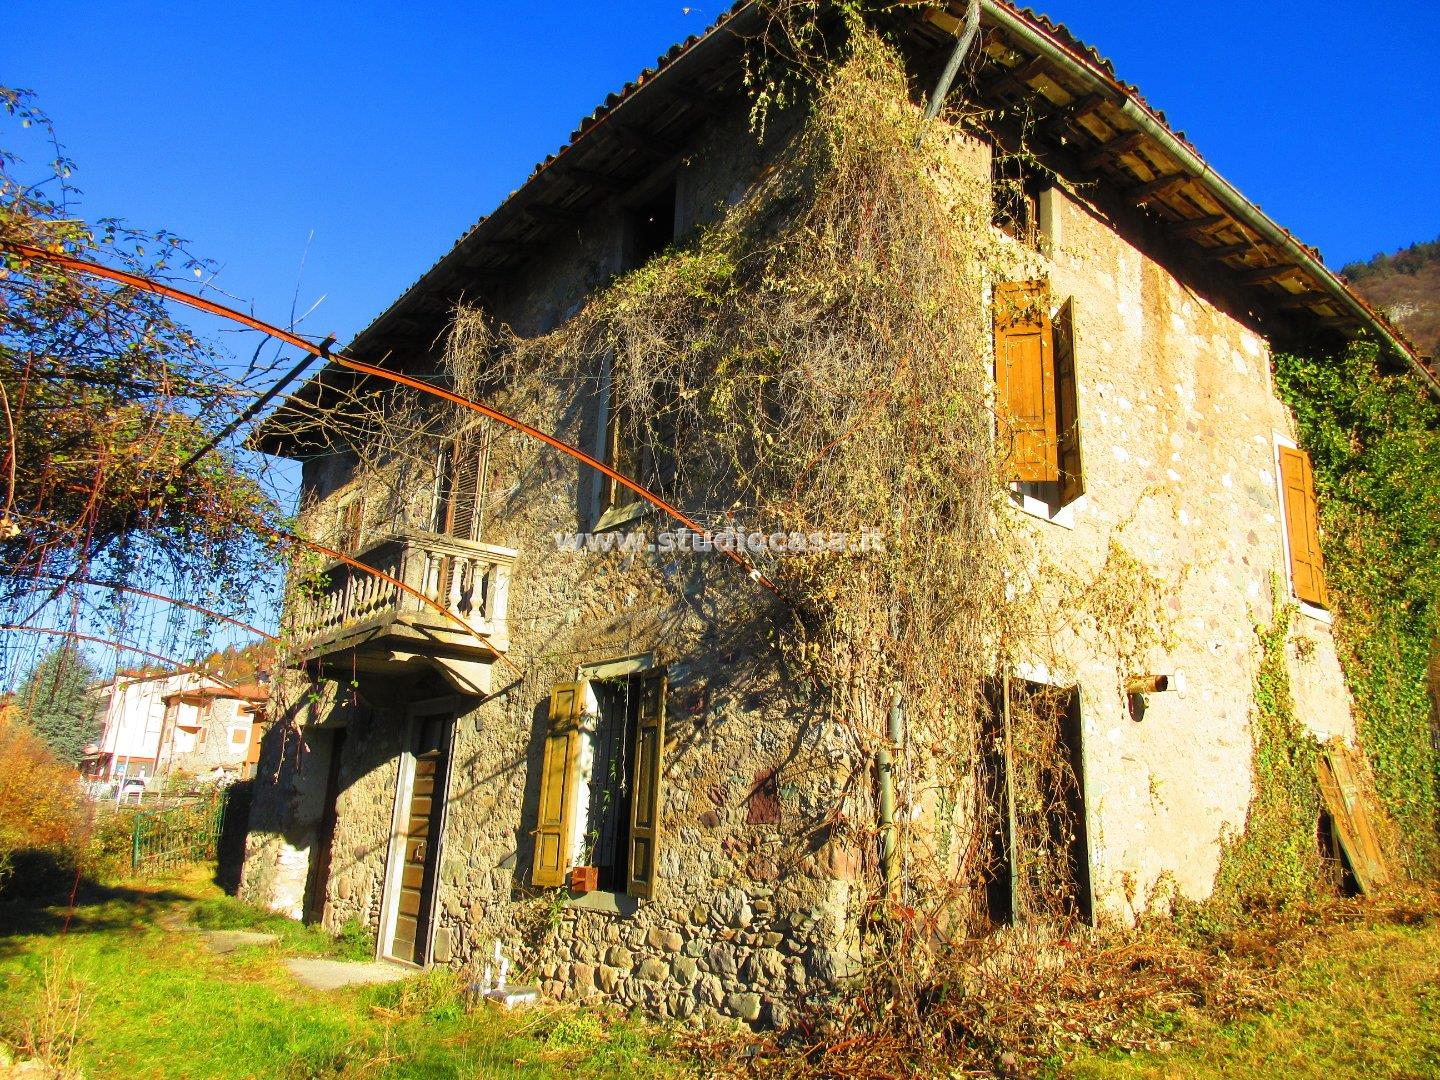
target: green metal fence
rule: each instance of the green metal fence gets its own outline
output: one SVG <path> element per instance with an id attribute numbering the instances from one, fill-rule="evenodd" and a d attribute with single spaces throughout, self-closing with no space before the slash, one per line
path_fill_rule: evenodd
<path id="1" fill-rule="evenodd" d="M 137 875 L 152 874 L 191 863 L 215 860 L 229 802 L 229 792 L 223 790 L 206 797 L 167 807 L 137 810 L 133 815 L 132 868 Z"/>

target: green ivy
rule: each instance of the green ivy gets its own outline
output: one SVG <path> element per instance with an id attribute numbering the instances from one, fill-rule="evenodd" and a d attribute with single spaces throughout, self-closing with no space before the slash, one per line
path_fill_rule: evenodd
<path id="1" fill-rule="evenodd" d="M 1254 685 L 1254 791 L 1243 832 L 1225 845 L 1213 893 L 1202 905 L 1177 904 L 1182 924 L 1210 932 L 1239 925 L 1251 909 L 1275 910 L 1314 896 L 1323 876 L 1315 831 L 1321 803 L 1316 778 L 1317 745 L 1295 715 L 1286 648 L 1296 610 L 1292 604 L 1278 603 L 1274 624 L 1256 629 L 1260 658 Z"/>
<path id="2" fill-rule="evenodd" d="M 1375 345 L 1358 343 L 1341 355 L 1275 355 L 1276 389 L 1297 417 L 1301 445 L 1311 454 L 1320 508 L 1326 573 L 1336 605 L 1335 633 L 1343 667 L 1355 699 L 1360 736 L 1374 768 L 1378 793 L 1401 831 L 1402 856 L 1413 873 L 1429 873 L 1439 866 L 1440 769 L 1429 684 L 1429 671 L 1440 620 L 1440 407 L 1415 375 L 1386 373 Z"/>

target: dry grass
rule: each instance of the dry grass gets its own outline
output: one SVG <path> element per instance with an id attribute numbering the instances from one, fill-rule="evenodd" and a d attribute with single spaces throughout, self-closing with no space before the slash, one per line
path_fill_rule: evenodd
<path id="1" fill-rule="evenodd" d="M 1440 1005 L 1440 893 L 1420 890 L 1373 902 L 1335 902 L 1255 917 L 1244 930 L 1200 935 L 1168 920 L 1131 932 L 999 935 L 954 956 L 950 968 L 922 992 L 922 1015 L 913 1019 L 894 1007 L 895 995 L 884 985 L 865 986 L 841 1004 L 807 1014 L 793 1030 L 738 1046 L 727 1040 L 702 1041 L 698 1047 L 720 1074 L 791 1077 L 1007 1076 L 1289 1076 L 1294 1059 L 1308 1056 L 1333 1065 L 1305 1075 L 1366 1076 L 1365 1062 L 1398 1060 L 1398 1075 L 1436 1075 L 1403 1070 L 1440 1054 L 1433 1016 Z"/>

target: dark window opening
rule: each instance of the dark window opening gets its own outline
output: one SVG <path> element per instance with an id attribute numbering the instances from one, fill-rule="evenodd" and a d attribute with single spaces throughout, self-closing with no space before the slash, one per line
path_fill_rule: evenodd
<path id="1" fill-rule="evenodd" d="M 659 190 L 648 200 L 633 211 L 626 262 L 626 269 L 639 267 L 666 249 L 675 240 L 677 212 L 676 184 L 671 182 Z"/>
<path id="2" fill-rule="evenodd" d="M 1039 225 L 1039 195 L 1042 185 L 1034 171 L 1022 158 L 997 150 L 992 158 L 991 173 L 992 189 L 992 224 L 1027 247 L 1038 249 L 1040 240 Z"/>
<path id="3" fill-rule="evenodd" d="M 585 832 L 577 864 L 597 866 L 599 888 L 609 891 L 624 892 L 628 869 L 630 802 L 634 788 L 632 747 L 639 700 L 638 685 L 634 676 L 624 679 L 593 683 L 601 712 L 591 737 L 592 758 Z"/>
<path id="4" fill-rule="evenodd" d="M 982 733 L 983 800 L 980 810 L 986 860 L 983 876 L 986 912 L 993 926 L 1038 917 L 1068 917 L 1093 922 L 1093 909 L 1084 796 L 1079 689 L 1063 689 L 1006 678 L 990 687 L 988 715 Z"/>

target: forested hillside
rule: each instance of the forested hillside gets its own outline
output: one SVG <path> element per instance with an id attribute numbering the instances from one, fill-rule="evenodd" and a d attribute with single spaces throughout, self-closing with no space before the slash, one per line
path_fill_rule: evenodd
<path id="1" fill-rule="evenodd" d="M 1389 317 L 1418 345 L 1422 353 L 1433 357 L 1440 353 L 1440 239 L 1426 243 L 1417 243 L 1393 255 L 1378 254 L 1366 262 L 1347 265 L 1342 272 L 1365 298 Z"/>

